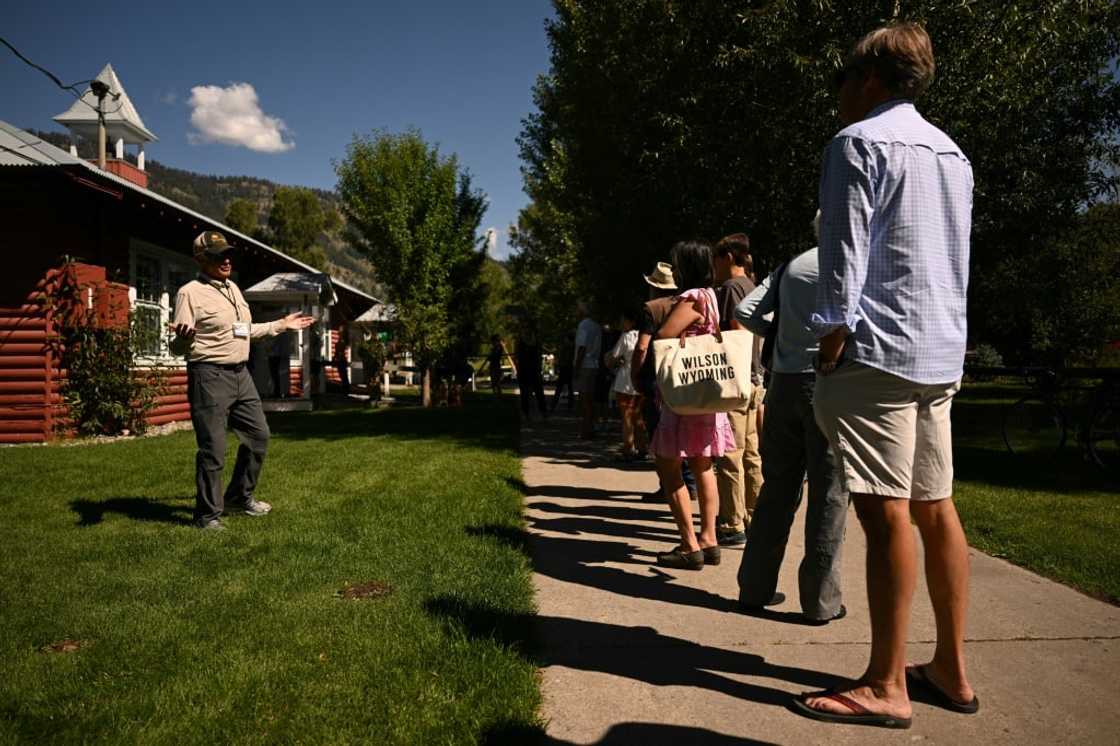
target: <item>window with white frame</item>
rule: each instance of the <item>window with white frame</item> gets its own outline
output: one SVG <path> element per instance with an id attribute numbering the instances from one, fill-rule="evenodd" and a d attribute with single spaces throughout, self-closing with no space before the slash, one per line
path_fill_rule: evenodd
<path id="1" fill-rule="evenodd" d="M 131 260 L 130 281 L 135 319 L 141 333 L 141 357 L 154 362 L 174 359 L 168 349 L 168 325 L 173 317 L 175 295 L 178 289 L 194 277 L 196 270 L 191 260 L 184 256 L 138 240 L 131 240 Z"/>

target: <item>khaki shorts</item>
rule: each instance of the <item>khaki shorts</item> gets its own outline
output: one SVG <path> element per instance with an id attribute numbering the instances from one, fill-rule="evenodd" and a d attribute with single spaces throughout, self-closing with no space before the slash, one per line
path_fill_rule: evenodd
<path id="1" fill-rule="evenodd" d="M 844 362 L 830 375 L 817 377 L 814 399 L 815 418 L 838 458 L 839 471 L 849 493 L 918 500 L 938 500 L 952 497 L 953 475 L 950 412 L 952 399 L 960 387 L 960 382 L 930 385 L 919 384 L 856 362 Z"/>
<path id="2" fill-rule="evenodd" d="M 593 395 L 596 390 L 596 385 L 598 373 L 598 369 L 594 368 L 581 368 L 575 372 L 574 381 L 574 389 L 577 394 L 586 395 Z"/>

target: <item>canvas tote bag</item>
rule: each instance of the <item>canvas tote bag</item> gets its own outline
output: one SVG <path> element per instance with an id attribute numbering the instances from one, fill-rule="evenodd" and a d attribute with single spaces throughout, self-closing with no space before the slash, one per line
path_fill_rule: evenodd
<path id="1" fill-rule="evenodd" d="M 747 406 L 751 394 L 750 367 L 753 348 L 753 336 L 749 331 L 739 330 L 721 332 L 717 329 L 715 333 L 675 339 L 654 340 L 657 381 L 663 404 L 679 415 L 707 414 L 732 411 Z"/>

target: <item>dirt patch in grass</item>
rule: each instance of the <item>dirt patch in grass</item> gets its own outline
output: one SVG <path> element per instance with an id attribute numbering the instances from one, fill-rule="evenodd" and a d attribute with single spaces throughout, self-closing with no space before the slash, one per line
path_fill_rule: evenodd
<path id="1" fill-rule="evenodd" d="M 92 641 L 86 640 L 78 640 L 66 638 L 43 646 L 39 649 L 39 653 L 50 654 L 61 654 L 72 653 L 92 645 Z"/>
<path id="2" fill-rule="evenodd" d="M 379 598 L 388 595 L 393 589 L 386 583 L 378 581 L 367 581 L 361 583 L 353 584 L 347 583 L 336 595 L 340 598 L 349 600 Z"/>

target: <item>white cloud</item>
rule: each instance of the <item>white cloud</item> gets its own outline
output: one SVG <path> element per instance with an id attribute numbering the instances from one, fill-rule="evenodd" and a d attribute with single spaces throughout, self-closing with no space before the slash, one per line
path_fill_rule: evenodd
<path id="1" fill-rule="evenodd" d="M 233 146 L 242 146 L 258 152 L 275 153 L 287 151 L 294 147 L 294 142 L 284 140 L 283 134 L 289 130 L 281 119 L 268 116 L 261 110 L 257 94 L 253 86 L 248 83 L 232 83 L 226 87 L 214 86 L 197 86 L 192 88 L 189 102 L 192 109 L 190 122 L 196 130 L 188 133 L 188 141 L 194 144 L 215 142 Z"/>

